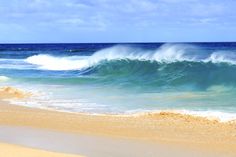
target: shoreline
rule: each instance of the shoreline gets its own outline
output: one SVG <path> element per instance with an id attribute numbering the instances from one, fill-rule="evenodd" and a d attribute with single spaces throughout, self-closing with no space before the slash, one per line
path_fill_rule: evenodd
<path id="1" fill-rule="evenodd" d="M 226 156 L 235 156 L 236 152 L 236 123 L 232 122 L 225 122 L 223 123 L 216 120 L 210 120 L 206 118 L 167 112 L 138 114 L 121 116 L 119 115 L 96 115 L 76 113 L 69 113 L 46 110 L 14 105 L 8 103 L 4 101 L 0 101 L 0 125 L 32 127 L 33 128 L 46 129 L 68 133 L 92 135 L 130 139 L 134 139 L 179 146 L 188 149 L 195 149 L 201 151 L 212 152 L 216 152 L 220 154 L 224 154 Z M 6 98 L 19 97 L 18 92 L 11 94 L 5 91 L 3 95 L 0 91 L 0 100 Z"/>
<path id="2" fill-rule="evenodd" d="M 130 111 L 118 113 L 109 113 L 79 112 L 75 112 L 61 109 L 57 109 L 44 107 L 35 107 L 28 105 L 21 104 L 14 101 L 14 100 L 25 99 L 35 94 L 33 94 L 28 92 L 24 92 L 20 90 L 13 87 L 7 86 L 5 87 L 0 87 L 0 99 L 5 99 L 1 101 L 4 101 L 17 106 L 21 106 L 29 108 L 33 108 L 38 109 L 52 111 L 65 113 L 78 114 L 88 115 L 105 116 L 136 116 L 150 114 L 160 114 L 164 113 L 173 114 L 180 114 L 184 116 L 190 116 L 198 118 L 204 118 L 211 121 L 217 121 L 221 123 L 235 123 L 236 125 L 236 113 L 227 112 L 221 111 L 208 111 L 210 110 L 204 111 L 187 110 L 183 109 L 172 109 L 156 110 Z"/>

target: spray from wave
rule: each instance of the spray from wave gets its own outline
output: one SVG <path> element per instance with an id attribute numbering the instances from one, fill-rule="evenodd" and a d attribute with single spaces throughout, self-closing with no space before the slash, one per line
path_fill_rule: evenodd
<path id="1" fill-rule="evenodd" d="M 41 69 L 48 70 L 83 70 L 87 68 L 95 66 L 101 63 L 101 62 L 118 60 L 145 61 L 162 63 L 166 63 L 168 64 L 176 62 L 182 62 L 186 61 L 188 62 L 221 63 L 236 64 L 236 53 L 224 52 L 213 52 L 204 56 L 198 52 L 202 51 L 197 48 L 190 45 L 185 45 L 165 44 L 159 48 L 155 50 L 143 50 L 143 49 L 120 45 L 109 48 L 103 49 L 94 53 L 92 56 L 82 56 L 60 57 L 56 57 L 48 55 L 37 55 L 26 58 L 26 62 L 31 64 L 36 65 Z"/>

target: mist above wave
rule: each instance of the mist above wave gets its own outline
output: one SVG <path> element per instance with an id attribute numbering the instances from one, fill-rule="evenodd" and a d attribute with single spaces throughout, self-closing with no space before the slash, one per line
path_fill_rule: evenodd
<path id="1" fill-rule="evenodd" d="M 155 50 L 150 50 L 132 47 L 120 45 L 114 46 L 109 48 L 103 49 L 94 53 L 93 55 L 89 56 L 70 56 L 60 57 L 43 54 L 36 55 L 29 57 L 25 60 L 28 63 L 39 66 L 38 68 L 46 70 L 81 70 L 86 69 L 90 67 L 95 66 L 104 61 L 125 60 L 149 61 L 152 62 L 165 63 L 169 64 L 170 63 L 187 61 L 188 62 L 221 63 L 236 64 L 236 53 L 232 52 L 223 51 L 219 51 L 213 52 L 206 54 L 201 53 L 202 50 L 198 48 L 191 45 L 177 44 L 164 44 L 159 48 Z"/>

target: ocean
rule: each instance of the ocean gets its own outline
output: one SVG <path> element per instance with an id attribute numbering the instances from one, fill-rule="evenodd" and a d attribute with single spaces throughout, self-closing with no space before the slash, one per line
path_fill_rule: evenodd
<path id="1" fill-rule="evenodd" d="M 32 107 L 71 112 L 98 114 L 127 114 L 148 112 L 171 111 L 197 115 L 218 117 L 222 120 L 229 120 L 236 119 L 236 43 L 230 42 L 225 43 L 102 43 L 80 44 L 0 44 L 0 86 L 12 86 L 33 93 L 32 97 L 21 100 L 13 100 L 15 104 Z"/>

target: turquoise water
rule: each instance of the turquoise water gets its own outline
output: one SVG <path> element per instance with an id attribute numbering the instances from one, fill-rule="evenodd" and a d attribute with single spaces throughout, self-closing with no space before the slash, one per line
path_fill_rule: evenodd
<path id="1" fill-rule="evenodd" d="M 144 44 L 54 44 L 0 45 L 0 85 L 14 86 L 35 93 L 32 98 L 17 103 L 22 105 L 76 112 L 103 113 L 129 113 L 162 110 L 175 110 L 200 114 L 226 115 L 231 118 L 236 115 L 236 88 L 236 43 L 189 43 L 175 44 L 148 43 Z"/>

